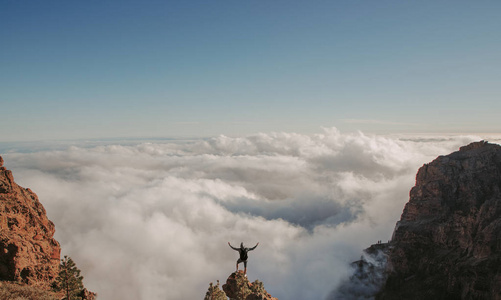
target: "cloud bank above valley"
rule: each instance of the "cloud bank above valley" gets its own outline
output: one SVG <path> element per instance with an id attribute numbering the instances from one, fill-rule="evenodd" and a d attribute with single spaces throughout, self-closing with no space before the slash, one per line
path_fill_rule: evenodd
<path id="1" fill-rule="evenodd" d="M 226 243 L 253 245 L 260 241 L 259 247 L 249 255 L 249 280 L 262 280 L 268 291 L 280 299 L 324 299 L 348 273 L 348 264 L 359 257 L 362 250 L 376 240 L 388 240 L 406 202 L 418 168 L 438 156 L 447 154 L 470 142 L 482 139 L 478 136 L 417 137 L 378 136 L 359 133 L 343 134 L 334 128 L 329 128 L 314 136 L 291 133 L 264 133 L 242 137 L 221 136 L 202 140 L 166 141 L 121 143 L 114 141 L 90 146 L 83 143 L 51 150 L 46 148 L 18 151 L 13 146 L 4 154 L 5 166 L 13 171 L 17 183 L 36 192 L 56 227 L 56 238 L 61 244 L 64 254 L 70 255 L 83 271 L 86 286 L 99 294 L 101 299 L 195 299 L 203 297 L 210 281 L 224 281 L 234 269 L 237 255 Z"/>

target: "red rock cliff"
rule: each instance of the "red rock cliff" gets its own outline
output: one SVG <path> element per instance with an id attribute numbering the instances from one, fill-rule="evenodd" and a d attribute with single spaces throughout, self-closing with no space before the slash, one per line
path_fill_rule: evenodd
<path id="1" fill-rule="evenodd" d="M 388 261 L 387 269 L 389 273 L 387 281 L 376 299 L 501 299 L 501 146 L 487 143 L 482 141 L 468 145 L 449 155 L 439 157 L 419 170 L 416 177 L 416 184 L 410 192 L 410 198 L 395 229 Z"/>
<path id="2" fill-rule="evenodd" d="M 45 209 L 39 201 L 37 195 L 30 190 L 23 188 L 16 184 L 11 171 L 3 167 L 3 160 L 0 156 L 0 280 L 7 281 L 21 281 L 31 285 L 48 286 L 58 274 L 60 255 L 60 247 L 58 242 L 53 238 L 55 230 L 54 224 L 47 218 Z"/>

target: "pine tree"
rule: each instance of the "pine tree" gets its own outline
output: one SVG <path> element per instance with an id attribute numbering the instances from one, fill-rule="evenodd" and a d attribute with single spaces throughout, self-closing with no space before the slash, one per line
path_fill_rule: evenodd
<path id="1" fill-rule="evenodd" d="M 83 289 L 83 276 L 80 275 L 80 270 L 76 266 L 76 265 L 70 257 L 66 256 L 61 260 L 58 277 L 56 279 L 56 291 L 64 291 L 65 295 L 66 295 L 65 300 L 81 300 L 80 294 Z"/>

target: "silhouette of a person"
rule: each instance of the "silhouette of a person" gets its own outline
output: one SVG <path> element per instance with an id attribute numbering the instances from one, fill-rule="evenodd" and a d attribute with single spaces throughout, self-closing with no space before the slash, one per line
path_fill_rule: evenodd
<path id="1" fill-rule="evenodd" d="M 248 248 L 244 247 L 243 242 L 241 243 L 240 248 L 236 248 L 232 246 L 231 245 L 229 241 L 228 244 L 233 250 L 240 252 L 239 253 L 239 258 L 236 263 L 236 271 L 238 271 L 238 267 L 239 263 L 243 262 L 244 264 L 244 274 L 246 274 L 247 268 L 247 266 L 248 252 L 253 250 L 259 245 L 259 241 L 254 247 L 251 248 Z"/>

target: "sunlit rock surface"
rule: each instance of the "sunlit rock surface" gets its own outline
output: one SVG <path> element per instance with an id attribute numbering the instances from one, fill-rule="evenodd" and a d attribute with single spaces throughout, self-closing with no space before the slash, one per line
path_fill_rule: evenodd
<path id="1" fill-rule="evenodd" d="M 53 238 L 55 230 L 54 224 L 47 218 L 45 209 L 39 201 L 37 195 L 30 190 L 23 188 L 16 184 L 11 171 L 3 167 L 3 160 L 0 156 L 0 280 L 11 281 L 20 281 L 32 285 L 48 286 L 58 274 L 60 255 L 60 247 L 58 242 Z"/>
<path id="2" fill-rule="evenodd" d="M 242 299 L 249 300 L 279 300 L 271 296 L 264 288 L 263 283 L 258 280 L 251 283 L 244 274 L 242 270 L 231 274 L 227 279 L 226 283 L 222 287 L 227 296 L 232 300 L 238 300 Z"/>

